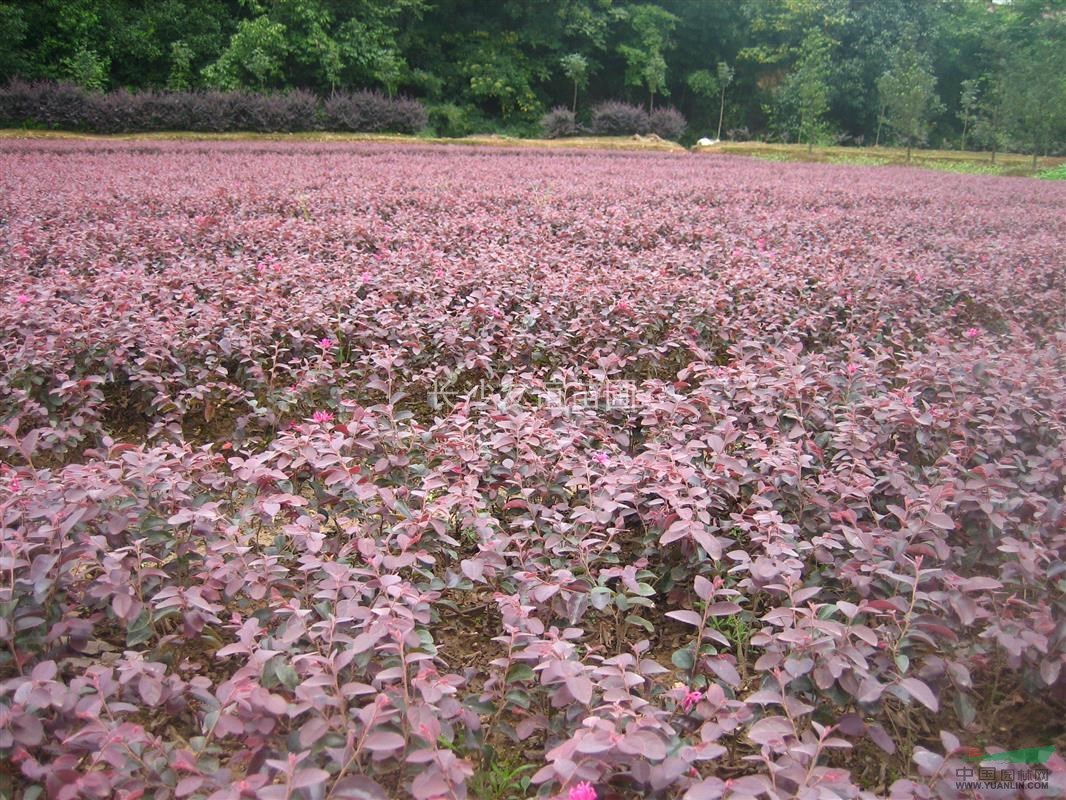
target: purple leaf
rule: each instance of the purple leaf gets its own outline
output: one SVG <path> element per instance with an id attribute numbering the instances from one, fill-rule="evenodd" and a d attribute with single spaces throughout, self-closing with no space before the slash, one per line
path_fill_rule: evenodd
<path id="1" fill-rule="evenodd" d="M 934 712 L 938 711 L 939 705 L 936 697 L 928 686 L 923 682 L 915 678 L 905 678 L 900 681 L 900 685 L 909 695 Z"/>
<path id="2" fill-rule="evenodd" d="M 699 627 L 703 624 L 703 620 L 700 614 L 694 611 L 688 610 L 676 610 L 665 613 L 665 616 L 685 623 L 691 625 Z"/>
<path id="3" fill-rule="evenodd" d="M 794 735 L 794 730 L 791 722 L 786 718 L 778 716 L 761 718 L 748 729 L 748 737 L 757 744 L 764 745 L 781 745 L 786 737 Z"/>
<path id="4" fill-rule="evenodd" d="M 404 747 L 405 743 L 404 737 L 397 733 L 389 731 L 379 730 L 371 733 L 364 739 L 363 746 L 366 749 L 376 753 L 386 753 L 398 751 Z"/>

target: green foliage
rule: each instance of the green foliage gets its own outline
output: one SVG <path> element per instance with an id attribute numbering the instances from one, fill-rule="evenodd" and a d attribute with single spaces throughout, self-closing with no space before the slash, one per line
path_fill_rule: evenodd
<path id="1" fill-rule="evenodd" d="M 686 84 L 691 91 L 700 97 L 709 99 L 717 97 L 719 90 L 719 84 L 716 75 L 709 70 L 705 69 L 700 69 L 689 74 L 686 79 Z"/>
<path id="2" fill-rule="evenodd" d="M 0 75 L 13 75 L 24 71 L 25 65 L 21 47 L 25 40 L 29 26 L 22 9 L 11 3 L 1 2 L 0 7 Z"/>
<path id="3" fill-rule="evenodd" d="M 589 64 L 587 59 L 583 55 L 576 53 L 572 53 L 564 56 L 560 59 L 560 65 L 567 78 L 573 82 L 580 88 L 587 86 Z"/>
<path id="4" fill-rule="evenodd" d="M 167 82 L 167 88 L 173 90 L 186 90 L 191 88 L 193 80 L 192 65 L 193 51 L 184 41 L 180 40 L 171 43 L 171 67 Z"/>
<path id="5" fill-rule="evenodd" d="M 91 90 L 102 90 L 106 87 L 109 63 L 108 59 L 99 55 L 93 50 L 83 47 L 62 61 L 62 77 L 83 88 Z"/>
<path id="6" fill-rule="evenodd" d="M 475 122 L 470 111 L 452 103 L 444 103 L 428 107 L 428 115 L 429 127 L 436 136 L 450 138 L 459 138 L 475 133 Z"/>
<path id="7" fill-rule="evenodd" d="M 1035 156 L 1048 150 L 1057 133 L 1061 133 L 1066 125 L 1066 40 L 1055 41 L 1047 38 L 1039 38 L 1026 48 L 1015 53 L 1009 65 L 1004 88 L 1007 98 L 1008 117 L 1007 124 L 1013 138 Z"/>
<path id="8" fill-rule="evenodd" d="M 963 129 L 960 144 L 960 150 L 966 150 L 966 134 L 974 125 L 977 120 L 980 96 L 980 78 L 963 80 L 961 87 L 960 106 L 957 116 L 963 124 Z"/>
<path id="9" fill-rule="evenodd" d="M 773 132 L 816 142 L 832 131 L 856 139 L 879 140 L 882 120 L 896 140 L 1054 153 L 1066 148 L 1066 119 L 1063 78 L 1066 73 L 1066 20 L 1062 0 L 916 2 L 912 0 L 748 0 L 738 3 L 685 0 L 558 0 L 554 2 L 435 0 L 0 0 L 0 84 L 10 78 L 69 80 L 94 89 L 307 89 L 322 97 L 365 89 L 422 98 L 431 105 L 450 104 L 475 118 L 480 129 L 532 130 L 545 110 L 564 105 L 574 112 L 610 101 L 642 102 L 649 112 L 666 96 L 699 132 L 735 125 L 761 136 Z"/>
<path id="10" fill-rule="evenodd" d="M 911 147 L 926 142 L 931 118 L 942 109 L 936 90 L 936 80 L 928 57 L 913 46 L 897 49 L 892 60 L 892 67 L 877 82 L 878 91 L 885 109 L 886 120 L 906 145 L 909 154 Z"/>
<path id="11" fill-rule="evenodd" d="M 468 784 L 473 796 L 485 800 L 523 800 L 531 795 L 531 775 L 538 767 L 534 765 L 493 759 L 489 765 L 475 773 Z"/>
<path id="12" fill-rule="evenodd" d="M 825 117 L 829 109 L 829 79 L 831 67 L 831 42 L 820 30 L 812 29 L 803 40 L 798 61 L 786 79 L 778 88 L 776 115 L 783 123 L 783 127 L 795 128 L 799 141 L 807 143 L 809 148 L 822 139 L 828 131 Z"/>
<path id="13" fill-rule="evenodd" d="M 1006 86 L 1003 73 L 986 76 L 983 92 L 979 96 L 973 125 L 974 137 L 982 147 L 988 147 L 994 152 L 1005 147 L 1007 143 L 1006 124 L 1008 116 Z"/>
<path id="14" fill-rule="evenodd" d="M 664 53 L 672 46 L 670 37 L 680 19 L 656 5 L 644 4 L 630 7 L 626 13 L 631 31 L 627 41 L 619 46 L 618 51 L 624 58 L 626 65 L 624 76 L 625 85 L 635 87 L 646 87 L 649 93 L 649 105 L 653 105 L 655 95 L 670 95 L 667 83 L 667 64 Z"/>
<path id="15" fill-rule="evenodd" d="M 204 69 L 204 77 L 209 85 L 222 89 L 255 88 L 261 89 L 281 82 L 283 75 L 283 65 L 289 49 L 285 26 L 266 17 L 258 17 L 253 20 L 242 20 L 219 59 Z"/>
<path id="16" fill-rule="evenodd" d="M 542 107 L 532 86 L 543 69 L 525 57 L 518 46 L 518 34 L 512 33 L 500 39 L 490 39 L 487 34 L 479 39 L 462 67 L 468 76 L 470 94 L 477 99 L 494 101 L 498 106 L 499 112 L 505 119 L 515 114 L 528 115 L 538 112 Z"/>
<path id="17" fill-rule="evenodd" d="M 331 34 L 334 24 L 333 14 L 320 0 L 276 0 L 272 8 L 271 18 L 275 24 L 284 26 L 288 47 L 286 54 L 294 63 L 285 71 L 305 75 L 318 86 L 328 86 L 332 90 L 340 82 L 343 65 L 342 46 Z"/>
<path id="18" fill-rule="evenodd" d="M 345 10 L 345 15 L 339 25 L 336 36 L 339 60 L 337 69 L 339 81 L 347 84 L 381 86 L 391 95 L 411 77 L 411 69 L 401 44 L 401 27 L 407 19 L 417 19 L 425 7 L 425 0 L 358 0 L 351 3 L 333 3 L 337 8 Z"/>
<path id="19" fill-rule="evenodd" d="M 969 161 L 923 160 L 920 165 L 925 168 L 939 171 L 963 174 L 999 175 L 1003 172 L 999 167 L 989 164 L 980 164 Z"/>
<path id="20" fill-rule="evenodd" d="M 1047 180 L 1066 180 L 1066 164 L 1061 164 L 1056 167 L 1038 173 L 1036 177 Z"/>
<path id="21" fill-rule="evenodd" d="M 734 78 L 734 70 L 727 62 L 718 62 L 716 69 L 716 79 L 721 91 L 724 91 L 732 82 Z"/>
<path id="22" fill-rule="evenodd" d="M 574 84 L 574 92 L 572 102 L 571 112 L 576 113 L 578 90 L 587 86 L 589 74 L 589 62 L 584 56 L 578 53 L 570 53 L 560 58 L 560 65 L 564 74 Z"/>

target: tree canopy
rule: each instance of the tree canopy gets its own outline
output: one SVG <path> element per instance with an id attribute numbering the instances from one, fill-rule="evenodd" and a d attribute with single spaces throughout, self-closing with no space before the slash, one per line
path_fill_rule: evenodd
<path id="1" fill-rule="evenodd" d="M 389 94 L 402 93 L 502 124 L 530 124 L 552 106 L 567 105 L 582 114 L 596 101 L 616 99 L 652 106 L 673 104 L 687 116 L 694 134 L 712 134 L 722 119 L 727 136 L 771 135 L 785 140 L 873 140 L 880 124 L 885 138 L 898 142 L 960 143 L 989 147 L 1009 144 L 1035 152 L 1061 148 L 1066 137 L 1066 0 L 747 0 L 733 3 L 692 0 L 498 0 L 490 4 L 455 0 L 0 0 L 0 78 L 69 80 L 91 89 L 150 88 L 307 89 L 327 96 L 340 89 L 376 88 Z M 902 96 L 916 78 L 922 91 Z"/>

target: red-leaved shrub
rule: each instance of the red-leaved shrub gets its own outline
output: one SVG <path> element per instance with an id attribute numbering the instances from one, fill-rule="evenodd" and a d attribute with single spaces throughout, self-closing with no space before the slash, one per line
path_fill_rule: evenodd
<path id="1" fill-rule="evenodd" d="M 681 138 L 687 128 L 687 123 L 684 117 L 677 109 L 670 107 L 661 107 L 655 109 L 649 116 L 649 127 L 650 131 L 664 139 L 675 141 Z"/>
<path id="2" fill-rule="evenodd" d="M 76 86 L 61 83 L 13 81 L 0 90 L 0 123 L 9 126 L 36 125 L 52 128 L 109 133 L 164 131 L 230 132 L 235 131 L 270 132 L 296 132 L 324 128 L 341 131 L 414 133 L 425 126 L 426 112 L 418 101 L 408 98 L 390 98 L 375 92 L 340 93 L 323 102 L 310 92 L 299 90 L 271 93 L 220 91 L 163 92 L 151 91 L 129 92 L 122 89 L 107 93 L 88 92 Z"/>
<path id="3" fill-rule="evenodd" d="M 617 101 L 609 101 L 600 104 L 593 108 L 591 125 L 593 133 L 597 135 L 625 135 L 646 134 L 651 130 L 648 113 L 641 107 Z"/>
<path id="4" fill-rule="evenodd" d="M 1051 182 L 667 154 L 544 152 L 312 143 L 11 142 L 0 144 L 0 758 L 13 796 L 239 798 L 487 797 L 485 766 L 499 752 L 524 761 L 532 795 L 567 798 L 959 798 L 984 748 L 1052 744 L 1063 718 L 1066 439 L 1065 186 Z M 1066 791 L 1061 753 L 1029 769 L 1027 798 Z M 1024 736 L 1001 724 L 1024 719 Z"/>

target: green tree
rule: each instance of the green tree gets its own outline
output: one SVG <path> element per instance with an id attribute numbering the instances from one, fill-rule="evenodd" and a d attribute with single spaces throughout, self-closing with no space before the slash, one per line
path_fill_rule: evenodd
<path id="1" fill-rule="evenodd" d="M 715 74 L 706 69 L 697 70 L 689 74 L 686 80 L 689 89 L 695 94 L 708 100 L 719 99 L 719 111 L 716 138 L 720 140 L 724 116 L 724 105 L 726 90 L 733 80 L 734 76 L 733 69 L 725 62 L 718 62 Z"/>
<path id="2" fill-rule="evenodd" d="M 719 83 L 714 73 L 707 69 L 701 69 L 691 72 L 686 78 L 686 85 L 691 92 L 698 97 L 708 102 L 717 99 L 719 92 Z"/>
<path id="3" fill-rule="evenodd" d="M 1053 142 L 1063 131 L 1066 114 L 1066 48 L 1061 41 L 1056 42 L 1047 37 L 1034 42 L 1027 48 L 1016 53 L 1008 69 L 1004 88 L 1009 127 L 1015 140 L 1022 144 L 1032 154 L 1032 166 L 1035 172 L 1040 154 L 1047 152 Z"/>
<path id="4" fill-rule="evenodd" d="M 966 135 L 976 122 L 980 103 L 980 78 L 973 78 L 962 81 L 958 117 L 963 124 L 960 142 L 960 150 L 966 150 Z"/>
<path id="5" fill-rule="evenodd" d="M 804 39 L 799 60 L 785 85 L 794 93 L 794 100 L 797 111 L 799 140 L 808 142 L 808 153 L 813 150 L 814 142 L 826 133 L 825 116 L 829 109 L 829 87 L 828 82 L 831 66 L 831 41 L 819 30 L 812 30 Z"/>
<path id="6" fill-rule="evenodd" d="M 110 84 L 132 87 L 165 87 L 175 89 L 190 89 L 202 84 L 201 74 L 204 67 L 217 60 L 239 21 L 228 6 L 218 0 L 158 0 L 154 2 L 124 2 L 111 4 L 118 10 L 110 16 L 113 30 L 109 38 L 108 51 L 111 57 Z"/>
<path id="7" fill-rule="evenodd" d="M 171 67 L 166 84 L 168 89 L 177 91 L 191 88 L 193 80 L 192 63 L 193 51 L 184 41 L 180 40 L 171 43 Z"/>
<path id="8" fill-rule="evenodd" d="M 324 0 L 274 0 L 269 13 L 272 22 L 284 26 L 286 42 L 284 72 L 286 84 L 323 89 L 328 87 L 332 94 L 341 78 L 342 62 L 341 47 L 334 37 L 335 21 L 330 9 Z"/>
<path id="9" fill-rule="evenodd" d="M 627 86 L 648 88 L 649 96 L 649 110 L 653 109 L 655 94 L 668 95 L 666 51 L 671 47 L 670 37 L 678 21 L 678 17 L 653 4 L 648 3 L 629 7 L 625 13 L 632 32 L 631 37 L 617 49 L 626 62 L 624 82 Z"/>
<path id="10" fill-rule="evenodd" d="M 885 120 L 905 142 L 907 151 L 907 161 L 911 161 L 912 147 L 926 141 L 931 118 L 940 111 L 941 107 L 936 91 L 936 78 L 932 71 L 928 58 L 912 45 L 897 49 L 892 60 L 892 67 L 877 82 L 878 92 L 884 107 Z"/>
<path id="11" fill-rule="evenodd" d="M 539 66 L 523 54 L 520 42 L 520 35 L 516 32 L 510 32 L 499 37 L 489 38 L 487 34 L 478 41 L 477 45 L 469 50 L 462 67 L 468 76 L 470 94 L 480 101 L 491 100 L 498 104 L 500 114 L 506 118 L 521 115 L 529 116 L 539 111 L 541 104 L 533 87 L 537 79 L 543 77 L 544 66 Z"/>
<path id="12" fill-rule="evenodd" d="M 204 76 L 207 82 L 214 87 L 227 89 L 251 88 L 260 90 L 280 83 L 284 76 L 283 69 L 289 46 L 284 25 L 263 16 L 250 20 L 242 20 L 227 46 L 216 61 L 204 68 Z"/>
<path id="13" fill-rule="evenodd" d="M 106 56 L 100 56 L 95 50 L 84 47 L 80 47 L 73 54 L 61 62 L 63 78 L 86 89 L 98 91 L 106 87 L 108 78 L 109 60 Z"/>
<path id="14" fill-rule="evenodd" d="M 723 60 L 717 63 L 716 76 L 720 94 L 720 108 L 716 138 L 721 141 L 721 134 L 724 115 L 724 107 L 726 91 L 728 87 L 733 81 L 735 72 L 732 67 Z"/>
<path id="15" fill-rule="evenodd" d="M 582 54 L 572 53 L 563 56 L 559 61 L 564 74 L 573 84 L 572 112 L 576 113 L 578 90 L 587 86 L 588 81 L 589 65 L 588 61 Z"/>
<path id="16" fill-rule="evenodd" d="M 424 45 L 407 40 L 406 29 L 420 22 L 426 7 L 426 0 L 353 0 L 349 2 L 334 2 L 335 15 L 340 24 L 335 36 L 338 46 L 339 82 L 357 86 L 378 85 L 391 94 L 413 77 L 410 59 L 410 53 Z M 442 31 L 437 36 L 448 35 Z"/>
<path id="17" fill-rule="evenodd" d="M 25 60 L 22 49 L 29 26 L 22 9 L 12 3 L 0 3 L 0 77 L 15 75 L 25 70 Z"/>
<path id="18" fill-rule="evenodd" d="M 1002 70 L 984 78 L 984 90 L 979 97 L 973 127 L 973 134 L 982 146 L 988 147 L 991 151 L 991 163 L 996 163 L 997 152 L 1005 146 L 1007 140 L 1006 127 L 1006 87 Z"/>

